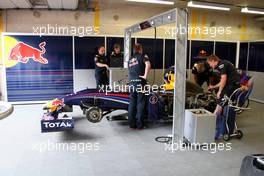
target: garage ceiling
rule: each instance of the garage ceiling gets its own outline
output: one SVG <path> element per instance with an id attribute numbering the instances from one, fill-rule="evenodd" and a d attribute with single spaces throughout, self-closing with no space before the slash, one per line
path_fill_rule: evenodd
<path id="1" fill-rule="evenodd" d="M 1 0 L 0 3 L 0 8 L 30 8 L 32 7 L 30 2 L 28 1 L 30 0 Z"/>
<path id="2" fill-rule="evenodd" d="M 264 1 L 262 0 L 204 0 L 204 2 L 219 3 L 228 4 L 236 6 L 240 6 L 247 7 L 245 6 L 260 8 L 264 8 Z"/>
<path id="3" fill-rule="evenodd" d="M 234 6 L 241 6 L 245 7 L 247 6 L 251 7 L 264 8 L 264 0 L 194 0 L 192 1 L 197 1 L 208 2 L 215 3 L 226 4 Z M 99 0 L 102 2 L 100 3 L 107 4 L 117 3 L 120 4 L 140 4 L 141 6 L 146 5 L 144 6 L 148 6 L 151 4 L 142 3 L 132 2 L 128 2 L 124 0 Z M 191 0 L 166 0 L 169 1 L 174 1 L 176 6 L 185 7 L 187 6 L 187 2 Z M 156 4 L 156 6 L 168 6 L 166 5 L 160 5 Z M 93 1 L 97 1 L 95 0 L 90 0 Z M 172 7 L 170 6 L 169 6 L 167 7 Z"/>
<path id="4" fill-rule="evenodd" d="M 78 4 L 81 2 L 91 3 L 96 1 L 98 0 L 0 0 L 0 9 L 4 9 L 25 8 L 40 8 L 61 9 L 67 9 L 74 10 L 78 8 Z M 227 4 L 237 7 L 235 6 L 241 7 L 239 6 L 245 7 L 247 6 L 252 7 L 263 8 L 264 10 L 264 5 L 263 0 L 202 0 L 200 1 L 207 2 Z M 140 4 L 140 6 L 149 6 L 150 4 L 139 3 L 133 2 L 128 2 L 124 0 L 100 0 L 98 1 L 105 5 L 118 4 Z M 180 7 L 186 7 L 187 3 L 190 0 L 169 0 L 175 2 L 175 6 Z M 157 6 L 162 6 L 160 5 L 154 5 Z M 172 6 L 167 6 L 170 7 Z"/>
<path id="5" fill-rule="evenodd" d="M 79 0 L 0 0 L 0 8 L 2 9 L 6 9 L 23 8 L 21 9 L 30 8 L 42 8 L 59 9 L 68 9 L 73 10 L 78 8 L 78 4 Z"/>

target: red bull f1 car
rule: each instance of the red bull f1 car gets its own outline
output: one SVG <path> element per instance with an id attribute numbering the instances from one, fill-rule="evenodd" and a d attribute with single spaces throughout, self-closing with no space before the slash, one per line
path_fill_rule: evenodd
<path id="1" fill-rule="evenodd" d="M 79 106 L 82 110 L 86 117 L 88 121 L 95 123 L 100 122 L 103 117 L 116 110 L 128 110 L 129 100 L 129 92 L 103 92 L 98 89 L 86 89 L 81 91 L 58 98 L 49 102 L 45 105 L 44 109 L 48 111 L 48 116 L 57 119 L 60 113 L 65 112 L 72 112 L 72 106 Z M 168 91 L 162 91 L 151 93 L 147 96 L 146 108 L 147 107 L 148 114 L 147 118 L 152 119 L 156 119 L 167 118 L 172 117 L 173 107 L 173 89 Z M 213 109 L 215 106 L 215 99 L 203 93 L 203 89 L 197 85 L 188 81 L 186 83 L 186 107 L 195 106 L 204 107 L 208 109 Z"/>

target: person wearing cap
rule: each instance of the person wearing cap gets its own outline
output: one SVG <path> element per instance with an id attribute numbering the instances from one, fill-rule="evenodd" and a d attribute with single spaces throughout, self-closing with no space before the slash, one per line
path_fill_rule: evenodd
<path id="1" fill-rule="evenodd" d="M 198 61 L 200 62 L 196 62 L 192 68 L 192 75 L 193 73 L 195 83 L 196 83 L 200 86 L 201 86 L 205 83 L 206 83 L 208 87 L 211 83 L 212 85 L 215 78 L 213 74 L 213 70 L 206 61 Z"/>

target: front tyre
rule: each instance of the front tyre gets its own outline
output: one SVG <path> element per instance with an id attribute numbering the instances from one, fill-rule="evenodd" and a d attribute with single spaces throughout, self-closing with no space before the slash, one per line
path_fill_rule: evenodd
<path id="1" fill-rule="evenodd" d="M 102 119 L 102 110 L 100 108 L 96 107 L 91 107 L 85 111 L 85 113 L 87 120 L 93 123 L 97 123 L 101 121 Z"/>

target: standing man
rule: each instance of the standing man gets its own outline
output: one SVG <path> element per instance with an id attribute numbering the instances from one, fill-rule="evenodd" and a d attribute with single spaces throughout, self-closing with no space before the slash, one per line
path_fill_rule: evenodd
<path id="1" fill-rule="evenodd" d="M 228 61 L 224 60 L 220 60 L 216 55 L 210 55 L 207 60 L 207 61 L 211 68 L 215 69 L 221 76 L 220 81 L 218 84 L 209 86 L 208 89 L 217 89 L 218 87 L 217 98 L 217 106 L 214 113 L 217 115 L 221 114 L 222 113 L 222 109 L 225 105 L 225 100 L 223 99 L 224 95 L 230 96 L 236 89 L 240 87 L 240 77 L 236 69 L 232 63 Z"/>
<path id="2" fill-rule="evenodd" d="M 115 67 L 119 68 L 123 67 L 123 62 L 124 64 L 123 58 L 124 56 L 122 52 L 121 51 L 121 46 L 118 44 L 114 44 L 114 51 L 111 53 L 110 58 L 110 67 Z"/>
<path id="3" fill-rule="evenodd" d="M 98 53 L 95 57 L 95 72 L 96 86 L 97 88 L 108 85 L 108 78 L 107 71 L 108 67 L 107 63 L 107 59 L 105 55 L 105 48 L 104 46 L 100 46 L 98 49 Z"/>
<path id="4" fill-rule="evenodd" d="M 143 48 L 141 44 L 135 44 L 134 49 L 134 55 L 132 55 L 128 62 L 129 69 L 130 93 L 130 101 L 128 113 L 129 119 L 128 118 L 129 123 L 129 127 L 133 129 L 143 129 L 144 127 L 144 120 L 145 108 L 146 100 L 144 92 L 138 90 L 144 90 L 144 86 L 146 85 L 148 73 L 149 73 L 151 66 L 148 56 L 143 54 Z"/>

